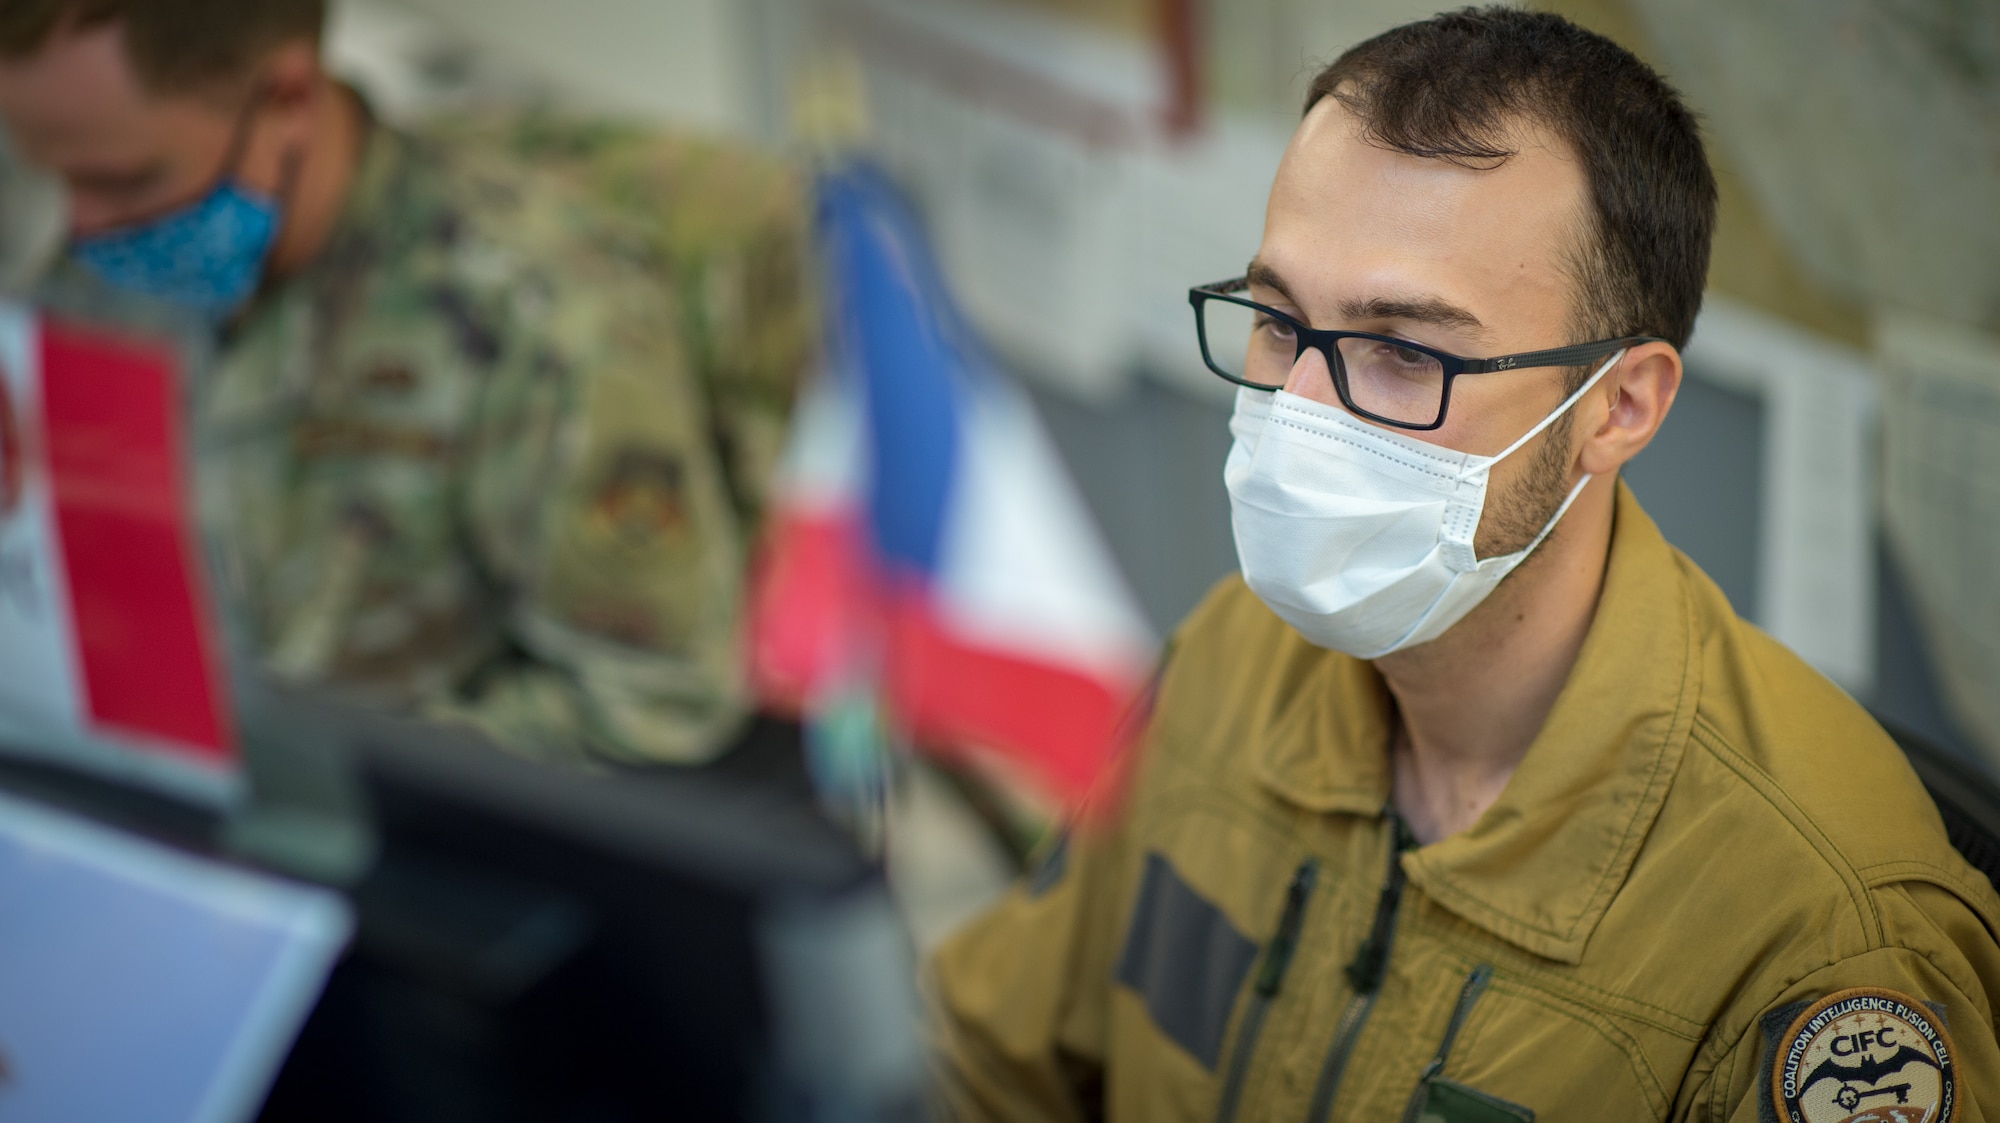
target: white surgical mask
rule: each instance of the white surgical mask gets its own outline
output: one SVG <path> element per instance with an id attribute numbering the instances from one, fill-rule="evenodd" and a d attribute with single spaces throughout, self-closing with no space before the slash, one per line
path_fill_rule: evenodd
<path id="1" fill-rule="evenodd" d="M 1580 479 L 1536 538 L 1517 553 L 1479 560 L 1473 542 L 1489 491 L 1491 468 L 1566 413 L 1624 354 L 1614 354 L 1568 399 L 1506 449 L 1491 457 L 1453 451 L 1362 421 L 1344 410 L 1285 392 L 1239 389 L 1231 430 L 1236 440 L 1224 469 L 1240 566 L 1248 586 L 1279 616 L 1315 644 L 1368 660 L 1436 638 L 1471 611 L 1546 538 L 1591 477 Z"/>

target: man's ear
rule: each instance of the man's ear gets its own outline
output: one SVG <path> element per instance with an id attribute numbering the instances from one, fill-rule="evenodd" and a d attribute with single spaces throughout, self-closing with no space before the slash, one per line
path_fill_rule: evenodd
<path id="1" fill-rule="evenodd" d="M 276 131 L 283 133 L 289 147 L 305 144 L 310 140 L 319 99 L 324 95 L 323 68 L 317 44 L 307 40 L 299 39 L 285 42 L 270 51 L 260 69 L 260 89 L 252 95 L 261 94 L 264 101 L 263 111 L 275 118 Z"/>
<path id="2" fill-rule="evenodd" d="M 1592 406 L 1584 416 L 1589 419 L 1578 452 L 1580 470 L 1597 476 L 1615 472 L 1647 446 L 1666 417 L 1677 394 L 1683 375 L 1682 357 L 1674 347 L 1661 341 L 1633 346 L 1584 401 Z"/>

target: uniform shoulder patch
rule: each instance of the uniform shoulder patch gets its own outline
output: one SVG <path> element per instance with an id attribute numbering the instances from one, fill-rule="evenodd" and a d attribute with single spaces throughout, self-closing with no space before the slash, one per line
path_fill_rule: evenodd
<path id="1" fill-rule="evenodd" d="M 1947 1123 L 1954 1118 L 1957 1090 L 1955 1055 L 1942 1017 L 1930 1005 L 1902 993 L 1884 988 L 1865 987 L 1842 990 L 1803 1006 L 1773 1042 L 1768 1095 L 1777 1119 L 1792 1123 Z"/>

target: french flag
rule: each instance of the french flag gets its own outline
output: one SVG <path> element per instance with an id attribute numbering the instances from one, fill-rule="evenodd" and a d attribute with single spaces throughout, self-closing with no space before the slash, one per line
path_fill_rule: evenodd
<path id="1" fill-rule="evenodd" d="M 827 286 L 828 352 L 825 372 L 800 403 L 754 593 L 750 650 L 754 678 L 767 701 L 804 709 L 858 675 L 876 679 L 889 718 L 910 741 L 932 752 L 994 751 L 1013 759 L 1050 794 L 1073 806 L 1082 802 L 1116 760 L 1126 719 L 1151 667 L 1155 643 L 1028 401 L 986 356 L 952 306 L 910 210 L 883 172 L 854 162 L 822 175 L 818 193 L 818 240 Z"/>
<path id="2" fill-rule="evenodd" d="M 157 773 L 159 765 L 223 777 L 234 769 L 236 753 L 220 659 L 208 613 L 198 535 L 187 499 L 179 381 L 174 354 L 42 316 L 24 305 L 0 302 L 0 748 L 72 755 L 83 765 L 122 764 Z"/>

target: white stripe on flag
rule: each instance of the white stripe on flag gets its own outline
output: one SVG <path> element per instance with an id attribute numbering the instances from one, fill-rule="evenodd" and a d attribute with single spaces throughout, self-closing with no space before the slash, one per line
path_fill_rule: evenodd
<path id="1" fill-rule="evenodd" d="M 845 511 L 858 514 L 865 490 L 867 466 L 863 451 L 864 425 L 861 403 L 842 381 L 823 371 L 810 378 L 801 389 L 792 420 L 792 431 L 778 475 L 778 506 L 798 515 L 815 515 Z"/>
<path id="2" fill-rule="evenodd" d="M 961 640 L 1120 682 L 1145 674 L 1156 642 L 1038 418 L 1017 388 L 994 380 L 976 388 L 962 422 L 958 472 L 940 562 L 940 613 Z"/>

